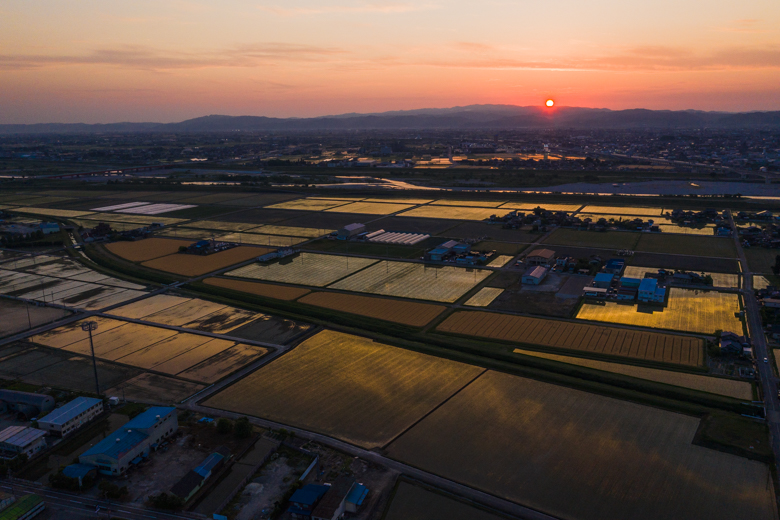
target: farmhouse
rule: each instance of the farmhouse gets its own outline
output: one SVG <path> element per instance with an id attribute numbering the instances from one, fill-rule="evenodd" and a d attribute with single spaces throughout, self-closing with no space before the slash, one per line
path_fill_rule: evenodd
<path id="1" fill-rule="evenodd" d="M 312 520 L 335 520 L 343 517 L 345 512 L 356 512 L 368 493 L 368 489 L 361 484 L 356 483 L 354 478 L 350 477 L 338 477 L 325 493 L 319 503 L 313 510 L 311 514 Z"/>
<path id="2" fill-rule="evenodd" d="M 103 412 L 103 403 L 101 399 L 83 397 L 79 397 L 56 409 L 38 421 L 39 427 L 52 435 L 64 437 L 90 421 Z"/>
<path id="3" fill-rule="evenodd" d="M 724 354 L 741 355 L 745 355 L 746 351 L 750 351 L 750 342 L 745 336 L 741 336 L 729 331 L 725 331 L 721 334 L 720 343 L 719 341 L 720 352 Z"/>
<path id="4" fill-rule="evenodd" d="M 548 271 L 548 268 L 540 266 L 537 266 L 530 269 L 523 275 L 522 280 L 523 284 L 535 285 L 539 285 L 544 279 L 547 275 Z"/>
<path id="5" fill-rule="evenodd" d="M 294 520 L 306 519 L 310 518 L 313 510 L 322 497 L 330 488 L 330 486 L 313 484 L 307 484 L 307 485 L 295 491 L 290 499 L 290 506 L 288 510 Z"/>
<path id="6" fill-rule="evenodd" d="M 79 463 L 95 466 L 99 468 L 100 473 L 107 475 L 120 475 L 129 468 L 131 464 L 137 464 L 143 457 L 147 456 L 152 448 L 156 448 L 157 443 L 176 432 L 178 428 L 176 409 L 172 407 L 152 407 L 134 418 L 112 434 L 79 456 Z"/>
<path id="7" fill-rule="evenodd" d="M 12 458 L 20 454 L 31 457 L 46 446 L 44 438 L 47 432 L 34 428 L 19 426 L 10 426 L 0 432 L 0 451 L 3 457 Z"/>
<path id="8" fill-rule="evenodd" d="M 625 266 L 625 260 L 621 259 L 610 259 L 604 267 L 604 272 L 616 275 L 621 275 Z"/>
<path id="9" fill-rule="evenodd" d="M 638 298 L 640 302 L 657 303 L 662 303 L 665 301 L 666 289 L 658 286 L 656 279 L 646 278 L 641 281 L 638 290 Z"/>
<path id="10" fill-rule="evenodd" d="M 536 249 L 528 254 L 526 258 L 529 265 L 536 266 L 549 266 L 555 257 L 555 252 L 551 250 L 547 249 Z"/>

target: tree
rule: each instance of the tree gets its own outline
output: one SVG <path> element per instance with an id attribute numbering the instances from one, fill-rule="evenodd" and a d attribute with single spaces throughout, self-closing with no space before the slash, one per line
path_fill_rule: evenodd
<path id="1" fill-rule="evenodd" d="M 103 480 L 98 484 L 98 488 L 102 497 L 110 499 L 118 499 L 122 498 L 128 494 L 128 490 L 126 486 L 121 487 L 109 481 Z"/>
<path id="2" fill-rule="evenodd" d="M 159 509 L 172 510 L 180 509 L 183 505 L 183 500 L 177 496 L 168 494 L 163 492 L 157 495 L 150 497 L 149 502 L 152 506 Z"/>
<path id="3" fill-rule="evenodd" d="M 252 426 L 247 417 L 241 417 L 236 420 L 233 430 L 236 437 L 241 439 L 249 437 L 252 433 Z"/>
<path id="4" fill-rule="evenodd" d="M 775 274 L 780 274 L 780 255 L 777 255 L 776 258 L 775 264 L 772 269 L 772 270 L 774 273 Z"/>
<path id="5" fill-rule="evenodd" d="M 229 420 L 225 418 L 220 418 L 217 422 L 216 426 L 218 434 L 230 434 L 233 430 L 233 423 Z"/>

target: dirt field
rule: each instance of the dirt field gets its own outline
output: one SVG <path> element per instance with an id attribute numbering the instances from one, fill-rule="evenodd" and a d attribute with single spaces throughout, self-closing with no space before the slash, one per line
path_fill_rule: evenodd
<path id="1" fill-rule="evenodd" d="M 0 330 L 0 337 L 24 331 L 29 329 L 31 324 L 33 328 L 67 316 L 71 313 L 65 310 L 49 307 L 40 307 L 13 300 L 0 299 Z"/>
<path id="2" fill-rule="evenodd" d="M 578 319 L 616 323 L 638 326 L 708 334 L 713 334 L 716 330 L 729 331 L 742 335 L 742 323 L 739 318 L 734 317 L 734 313 L 740 310 L 738 295 L 734 293 L 724 293 L 713 291 L 705 291 L 672 287 L 668 299 L 668 305 L 664 307 L 658 305 L 638 304 L 623 304 L 615 302 L 594 303 L 584 302 L 577 315 Z"/>
<path id="3" fill-rule="evenodd" d="M 168 377 L 147 373 L 143 373 L 114 387 L 105 392 L 108 396 L 120 396 L 124 395 L 126 399 L 144 401 L 163 404 L 169 404 L 179 402 L 189 396 L 203 389 L 204 385 L 184 381 Z"/>
<path id="4" fill-rule="evenodd" d="M 756 273 L 771 274 L 772 272 L 772 268 L 775 264 L 777 256 L 780 255 L 780 250 L 777 249 L 749 248 L 744 250 L 751 271 Z"/>
<path id="5" fill-rule="evenodd" d="M 206 278 L 203 282 L 206 284 L 265 297 L 288 301 L 294 300 L 309 293 L 308 289 L 263 283 L 229 279 L 225 278 Z"/>
<path id="6" fill-rule="evenodd" d="M 270 247 L 292 247 L 305 241 L 308 239 L 296 237 L 250 233 L 246 232 L 231 233 L 217 237 L 215 240 L 243 244 L 260 245 Z"/>
<path id="7" fill-rule="evenodd" d="M 650 234 L 645 233 L 640 235 L 640 239 L 635 249 L 638 251 L 706 257 L 713 257 L 736 258 L 736 253 L 734 243 L 730 237 L 715 237 Z"/>
<path id="8" fill-rule="evenodd" d="M 401 480 L 397 487 L 392 502 L 382 520 L 505 520 L 506 517 L 492 514 L 467 504 L 443 493 L 435 492 Z"/>
<path id="9" fill-rule="evenodd" d="M 483 369 L 376 343 L 363 338 L 324 330 L 291 351 L 207 400 L 204 405 L 260 417 L 324 433 L 366 448 L 384 445 L 480 373 Z"/>
<path id="10" fill-rule="evenodd" d="M 165 294 L 159 294 L 112 310 L 110 314 L 133 319 L 137 319 L 157 313 L 164 310 L 181 304 L 190 301 L 190 298 L 176 296 Z"/>
<path id="11" fill-rule="evenodd" d="M 381 261 L 372 266 L 331 285 L 333 289 L 425 300 L 453 303 L 479 283 L 491 275 L 493 271 L 482 269 L 476 269 L 447 266 L 429 266 L 420 263 Z"/>
<path id="12" fill-rule="evenodd" d="M 504 291 L 503 289 L 490 287 L 485 287 L 481 289 L 464 303 L 465 306 L 486 307 L 492 303 L 495 299 L 501 295 Z"/>
<path id="13" fill-rule="evenodd" d="M 504 229 L 499 225 L 495 225 L 482 222 L 464 222 L 452 227 L 452 221 L 445 221 L 450 223 L 450 227 L 443 233 L 447 238 L 466 239 L 474 239 L 483 237 L 487 237 L 487 240 L 492 240 L 512 242 L 530 242 L 539 235 L 530 234 L 529 230 L 519 229 Z M 474 248 L 480 250 L 485 249 L 481 246 L 475 245 Z M 515 247 L 522 247 L 518 243 Z"/>
<path id="14" fill-rule="evenodd" d="M 703 343 L 701 339 L 662 333 L 646 332 L 553 320 L 475 311 L 459 311 L 449 317 L 437 327 L 438 331 L 458 334 L 558 348 L 692 366 L 700 366 L 703 361 Z"/>
<path id="15" fill-rule="evenodd" d="M 658 382 L 726 396 L 751 402 L 753 398 L 752 388 L 750 382 L 656 369 L 570 356 L 565 356 L 521 349 L 515 349 L 514 353 L 554 360 L 566 363 Z"/>
<path id="16" fill-rule="evenodd" d="M 258 227 L 257 223 L 231 222 L 207 220 L 200 220 L 184 224 L 180 227 L 189 228 L 196 228 L 208 230 L 217 230 L 235 232 L 246 231 Z"/>
<path id="17" fill-rule="evenodd" d="M 416 218 L 392 216 L 380 219 L 367 225 L 367 230 L 372 232 L 381 229 L 388 231 L 418 233 L 426 233 L 432 235 L 442 234 L 458 225 L 457 221 L 444 219 L 426 218 Z"/>
<path id="18" fill-rule="evenodd" d="M 423 327 L 443 312 L 446 308 L 442 306 L 422 303 L 393 300 L 381 298 L 335 293 L 327 293 L 323 292 L 310 294 L 297 301 L 302 303 L 330 309 L 393 322 L 416 327 Z"/>
<path id="19" fill-rule="evenodd" d="M 186 370 L 202 362 L 207 359 L 220 353 L 235 345 L 233 341 L 218 339 L 211 339 L 211 340 L 171 357 L 166 356 L 167 360 L 163 361 L 162 356 L 158 363 L 152 367 L 154 371 L 172 375 L 174 375 Z"/>
<path id="20" fill-rule="evenodd" d="M 278 282 L 322 287 L 377 262 L 377 260 L 364 258 L 335 255 L 328 255 L 304 252 L 292 257 L 288 257 L 268 264 L 255 263 L 227 273 L 230 276 Z"/>
<path id="21" fill-rule="evenodd" d="M 193 243 L 188 240 L 183 240 L 160 238 L 148 238 L 137 241 L 126 241 L 110 243 L 105 246 L 111 253 L 132 262 L 141 262 L 169 255 L 178 252 L 181 246 L 188 246 Z"/>
<path id="22" fill-rule="evenodd" d="M 95 389 L 92 360 L 86 357 L 72 356 L 67 359 L 31 373 L 22 378 L 25 382 L 82 392 L 94 393 Z M 108 363 L 97 361 L 98 377 L 101 389 L 105 394 L 105 389 L 116 385 L 138 374 L 138 370 Z"/>
<path id="23" fill-rule="evenodd" d="M 228 250 L 205 256 L 190 254 L 175 254 L 148 261 L 141 264 L 147 267 L 185 276 L 198 276 L 236 264 L 264 254 L 272 249 L 261 247 L 240 246 Z"/>
<path id="24" fill-rule="evenodd" d="M 390 456 L 420 468 L 475 487 L 560 518 L 577 518 L 583 520 L 656 520 L 660 518 L 695 520 L 731 520 L 776 519 L 777 511 L 767 465 L 691 444 L 700 419 L 523 378 L 488 371 L 388 447 Z"/>
<path id="25" fill-rule="evenodd" d="M 186 334 L 180 333 L 159 342 L 142 348 L 124 356 L 116 359 L 117 362 L 145 369 L 151 369 L 167 361 L 213 340 L 213 338 L 191 334 Z"/>
<path id="26" fill-rule="evenodd" d="M 345 205 L 349 203 L 349 200 L 335 200 L 313 199 L 298 199 L 296 200 L 288 201 L 266 206 L 267 208 L 272 209 L 302 210 L 307 211 L 321 211 Z"/>
<path id="27" fill-rule="evenodd" d="M 274 235 L 278 235 L 309 238 L 317 238 L 327 234 L 333 231 L 332 229 L 298 227 L 289 226 L 268 225 L 263 225 L 252 230 L 253 233 L 260 233 Z"/>
<path id="28" fill-rule="evenodd" d="M 640 237 L 639 233 L 626 232 L 622 231 L 608 231 L 604 232 L 588 231 L 581 231 L 569 229 L 557 229 L 546 239 L 542 242 L 547 246 L 561 245 L 602 248 L 615 249 L 634 249 Z"/>

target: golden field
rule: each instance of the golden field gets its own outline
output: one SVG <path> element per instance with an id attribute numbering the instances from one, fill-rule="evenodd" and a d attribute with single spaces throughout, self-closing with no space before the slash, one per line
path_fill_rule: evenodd
<path id="1" fill-rule="evenodd" d="M 307 340 L 289 352 L 205 401 L 205 406 L 256 416 L 326 434 L 365 448 L 383 446 L 481 373 L 483 369 L 385 345 L 363 338 L 326 330 Z"/>
<path id="2" fill-rule="evenodd" d="M 738 294 L 734 293 L 725 293 L 713 291 L 705 291 L 672 287 L 669 294 L 667 306 L 635 304 L 624 304 L 613 302 L 598 304 L 584 302 L 577 315 L 577 319 L 615 323 L 644 327 L 675 330 L 706 334 L 713 334 L 716 330 L 729 331 L 742 335 L 742 323 L 739 318 L 734 317 L 734 313 L 740 310 Z"/>
<path id="3" fill-rule="evenodd" d="M 703 274 L 710 275 L 713 279 L 713 287 L 738 288 L 739 286 L 740 276 L 736 274 L 705 272 Z M 654 273 L 660 269 L 656 268 L 633 266 L 626 266 L 624 270 L 623 276 L 643 279 L 645 274 L 649 272 Z M 701 273 L 701 271 L 697 271 L 697 273 Z"/>
<path id="4" fill-rule="evenodd" d="M 752 387 L 750 383 L 745 381 L 657 369 L 596 360 L 571 356 L 566 356 L 541 352 L 519 349 L 515 349 L 514 353 L 537 357 L 624 375 L 657 382 L 730 397 L 747 401 L 751 401 L 753 397 Z"/>
<path id="5" fill-rule="evenodd" d="M 503 373 L 488 371 L 387 447 L 389 457 L 560 518 L 576 518 L 582 520 L 656 520 L 660 518 L 694 520 L 739 520 L 776 519 L 777 512 L 768 465 L 691 444 L 701 419 Z"/>
<path id="6" fill-rule="evenodd" d="M 701 339 L 671 334 L 632 330 L 554 320 L 476 311 L 459 311 L 450 316 L 437 327 L 438 331 L 549 347 L 583 351 L 613 356 L 627 357 L 652 361 L 694 366 L 703 364 L 703 343 Z"/>
<path id="7" fill-rule="evenodd" d="M 243 262 L 271 251 L 269 248 L 246 246 L 239 246 L 234 248 L 204 256 L 192 254 L 186 254 L 180 253 L 162 257 L 141 263 L 141 265 L 154 269 L 168 272 L 185 276 L 197 276 L 228 267 L 235 264 Z"/>
<path id="8" fill-rule="evenodd" d="M 443 306 L 414 302 L 401 301 L 382 298 L 347 294 L 324 292 L 316 292 L 302 298 L 297 302 L 335 310 L 416 327 L 423 327 L 447 309 Z"/>
<path id="9" fill-rule="evenodd" d="M 416 217 L 446 219 L 461 220 L 484 220 L 493 215 L 502 214 L 501 210 L 494 208 L 471 207 L 461 206 L 445 206 L 425 205 L 401 213 L 397 216 L 404 217 Z"/>
<path id="10" fill-rule="evenodd" d="M 324 286 L 377 262 L 377 260 L 364 258 L 310 253 L 304 252 L 292 257 L 288 257 L 268 264 L 255 263 L 227 273 L 228 276 L 313 286 Z"/>
<path id="11" fill-rule="evenodd" d="M 364 214 L 385 215 L 390 214 L 411 208 L 413 205 L 406 204 L 388 203 L 362 202 L 354 202 L 343 206 L 339 206 L 325 211 L 332 212 Z"/>
<path id="12" fill-rule="evenodd" d="M 464 303 L 465 306 L 486 307 L 492 303 L 504 290 L 499 288 L 485 287 L 481 289 Z"/>

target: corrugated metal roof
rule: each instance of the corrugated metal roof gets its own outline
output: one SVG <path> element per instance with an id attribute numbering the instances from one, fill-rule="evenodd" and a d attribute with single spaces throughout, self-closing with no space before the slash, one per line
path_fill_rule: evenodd
<path id="1" fill-rule="evenodd" d="M 38 421 L 48 423 L 62 425 L 101 402 L 101 399 L 84 397 L 79 397 L 56 409 Z"/>
<path id="2" fill-rule="evenodd" d="M 81 455 L 82 457 L 86 456 L 103 455 L 118 460 L 135 447 L 142 443 L 149 436 L 140 432 L 123 428 L 110 435 Z"/>
<path id="3" fill-rule="evenodd" d="M 643 292 L 654 292 L 657 286 L 657 280 L 650 278 L 646 278 L 641 281 L 639 286 L 639 290 Z"/>
<path id="4" fill-rule="evenodd" d="M 157 421 L 156 416 L 159 415 L 161 419 L 165 418 L 171 412 L 175 411 L 175 407 L 152 407 L 134 418 L 123 426 L 122 429 L 146 429 L 154 426 Z"/>
<path id="5" fill-rule="evenodd" d="M 224 459 L 223 455 L 216 453 L 212 453 L 198 466 L 196 467 L 194 471 L 205 478 L 208 473 Z"/>
<path id="6" fill-rule="evenodd" d="M 66 466 L 63 470 L 63 474 L 67 477 L 72 478 L 83 478 L 87 476 L 90 472 L 96 470 L 96 467 L 91 465 L 77 463 Z"/>
<path id="7" fill-rule="evenodd" d="M 10 426 L 0 432 L 0 442 L 22 448 L 26 447 L 36 440 L 46 435 L 45 431 L 40 430 L 33 428 L 21 426 Z"/>

